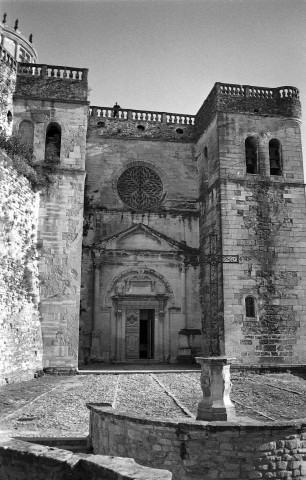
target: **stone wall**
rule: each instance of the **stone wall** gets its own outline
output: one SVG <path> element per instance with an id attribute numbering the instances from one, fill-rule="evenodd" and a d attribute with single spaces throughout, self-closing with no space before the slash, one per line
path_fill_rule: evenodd
<path id="1" fill-rule="evenodd" d="M 202 311 L 203 352 L 206 356 L 224 354 L 225 348 L 224 325 L 223 278 L 221 261 L 211 262 L 214 256 L 222 255 L 222 220 L 219 160 L 220 152 L 217 125 L 217 115 L 199 140 L 197 146 L 197 164 L 199 175 L 200 193 L 199 197 L 200 205 L 200 296 Z"/>
<path id="2" fill-rule="evenodd" d="M 90 405 L 91 416 L 90 423 L 90 440 L 95 454 L 120 455 L 130 457 L 141 464 L 157 468 L 167 468 L 173 473 L 173 480 L 222 480 L 247 480 L 263 478 L 268 479 L 293 479 L 301 480 L 306 478 L 306 424 L 301 422 L 264 424 L 257 422 L 246 424 L 223 422 L 210 423 L 183 419 L 179 422 L 163 420 L 153 420 L 124 415 L 96 405 Z"/>
<path id="3" fill-rule="evenodd" d="M 7 134 L 11 133 L 12 122 L 12 118 L 8 119 L 7 115 L 9 111 L 13 114 L 13 94 L 15 86 L 16 80 L 16 76 L 17 64 L 13 57 L 0 45 L 0 126 L 0 130 L 4 130 Z"/>
<path id="4" fill-rule="evenodd" d="M 15 93 L 15 98 L 32 98 L 49 100 L 52 99 L 70 101 L 73 103 L 87 101 L 88 89 L 87 77 L 89 73 L 87 69 L 40 64 L 19 63 Z"/>
<path id="5" fill-rule="evenodd" d="M 200 203 L 201 209 L 200 228 L 201 300 L 203 315 L 203 331 L 207 332 L 210 339 L 210 346 L 204 341 L 204 354 L 223 353 L 244 364 L 279 363 L 305 363 L 304 341 L 306 332 L 304 318 L 306 305 L 304 292 L 306 287 L 305 272 L 306 252 L 306 210 L 303 180 L 303 169 L 300 127 L 300 107 L 297 90 L 287 87 L 287 96 L 281 96 L 282 89 L 259 89 L 252 87 L 217 84 L 207 100 L 207 117 L 203 108 L 200 112 L 205 129 L 197 142 L 197 161 L 200 178 Z M 246 173 L 245 139 L 252 136 L 257 146 L 258 174 Z M 273 139 L 280 141 L 281 175 L 270 174 L 269 143 Z M 254 298 L 255 314 L 247 316 L 244 299 L 249 296 Z"/>
<path id="6" fill-rule="evenodd" d="M 30 379 L 36 371 L 42 370 L 42 353 L 41 320 L 38 309 L 39 296 L 38 285 L 37 248 L 38 194 L 34 193 L 28 180 L 16 173 L 12 166 L 11 161 L 4 152 L 0 152 L 0 203 L 1 207 L 0 218 L 0 355 L 0 383 Z"/>
<path id="7" fill-rule="evenodd" d="M 103 355 L 106 360 L 114 360 L 116 337 L 120 333 L 115 330 L 117 324 L 115 306 L 110 296 L 111 284 L 132 269 L 137 276 L 151 272 L 153 276 L 163 277 L 163 284 L 168 283 L 171 294 L 166 307 L 161 308 L 165 320 L 160 320 L 160 342 L 167 344 L 158 359 L 164 361 L 170 358 L 175 361 L 178 354 L 179 329 L 199 329 L 198 270 L 198 230 L 197 173 L 192 144 L 174 130 L 175 124 L 151 124 L 144 131 L 136 129 L 139 122 L 122 119 L 91 117 L 87 141 L 85 207 L 82 271 L 81 320 L 80 318 L 81 334 L 80 348 L 84 359 L 88 358 L 95 315 L 97 329 L 103 333 Z M 117 189 L 118 179 L 127 168 L 142 166 L 152 169 L 161 179 L 163 190 L 161 201 L 152 207 L 139 211 L 126 205 L 121 199 Z M 141 305 L 141 301 L 148 301 L 144 293 L 136 298 L 134 291 L 134 309 L 157 307 Z M 99 284 L 94 292 L 95 264 L 99 265 Z M 136 225 L 140 226 L 139 232 L 128 232 Z M 114 125 L 121 128 L 120 134 L 114 133 Z M 190 131 L 193 125 L 180 125 Z M 166 139 L 165 129 L 169 129 L 169 135 Z M 98 127 L 101 120 L 105 126 Z M 115 287 L 111 293 L 115 296 Z"/>
<path id="8" fill-rule="evenodd" d="M 76 370 L 78 363 L 79 307 L 80 301 L 81 255 L 85 170 L 85 144 L 88 106 L 86 102 L 73 104 L 72 102 L 46 102 L 26 97 L 15 99 L 14 129 L 17 133 L 20 123 L 25 120 L 33 124 L 34 134 L 34 154 L 38 162 L 44 166 L 47 127 L 51 123 L 55 123 L 61 127 L 61 143 L 59 163 L 53 170 L 53 184 L 40 196 L 38 232 L 38 240 L 41 254 L 39 265 L 41 298 L 40 309 L 42 317 L 42 330 L 44 350 L 43 366 L 52 370 L 58 368 L 66 370 Z"/>
<path id="9" fill-rule="evenodd" d="M 306 307 L 305 295 L 306 283 L 305 271 L 306 257 L 306 211 L 303 175 L 302 155 L 299 122 L 293 119 L 289 119 L 255 116 L 251 118 L 244 115 L 219 114 L 219 139 L 220 151 L 223 254 L 230 255 L 237 254 L 240 258 L 239 264 L 223 264 L 224 294 L 227 345 L 225 355 L 237 357 L 244 363 L 305 363 L 305 344 L 306 328 L 304 320 Z M 245 162 L 244 139 L 251 134 L 257 139 L 260 173 L 256 175 L 245 174 Z M 281 144 L 282 165 L 283 171 L 281 176 L 270 176 L 269 159 L 269 142 L 270 138 L 277 138 Z M 245 309 L 245 297 L 249 295 L 253 296 L 256 304 L 256 310 L 254 318 L 247 317 Z"/>
<path id="10" fill-rule="evenodd" d="M 98 480 L 102 479 L 107 480 L 149 480 L 171 480 L 172 474 L 164 470 L 156 470 L 138 465 L 134 460 L 125 458 L 116 458 L 108 456 L 94 455 L 77 455 L 65 450 L 33 444 L 14 439 L 6 438 L 0 439 L 0 480 L 67 480 L 68 478 L 72 480 Z"/>
<path id="11" fill-rule="evenodd" d="M 131 110 L 120 110 L 115 118 L 114 113 L 112 109 L 101 107 L 91 107 L 89 121 L 89 126 L 91 131 L 97 131 L 99 136 L 107 138 L 109 137 L 122 138 L 136 138 L 140 140 L 148 139 L 178 142 L 194 141 L 195 132 L 195 128 L 193 124 L 193 116 L 188 115 L 172 114 Z"/>

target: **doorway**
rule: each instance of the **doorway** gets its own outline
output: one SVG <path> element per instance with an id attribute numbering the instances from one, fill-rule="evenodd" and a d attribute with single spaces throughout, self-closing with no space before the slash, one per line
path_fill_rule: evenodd
<path id="1" fill-rule="evenodd" d="M 154 309 L 140 309 L 139 312 L 139 358 L 150 359 L 154 359 L 154 315 Z"/>
<path id="2" fill-rule="evenodd" d="M 125 334 L 125 357 L 128 359 L 154 359 L 154 331 L 155 309 L 128 309 L 126 311 Z"/>

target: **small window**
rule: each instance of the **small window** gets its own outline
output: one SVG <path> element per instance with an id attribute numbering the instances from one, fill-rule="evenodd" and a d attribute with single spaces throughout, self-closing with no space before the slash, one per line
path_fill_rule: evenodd
<path id="1" fill-rule="evenodd" d="M 246 167 L 246 173 L 251 174 L 256 174 L 258 173 L 257 156 L 257 143 L 255 138 L 253 137 L 247 137 L 245 141 L 245 145 Z"/>
<path id="2" fill-rule="evenodd" d="M 32 148 L 33 147 L 34 137 L 34 128 L 33 124 L 29 121 L 28 120 L 24 120 L 20 123 L 19 127 L 18 134 L 20 138 L 21 142 L 26 144 L 30 147 Z"/>
<path id="3" fill-rule="evenodd" d="M 20 62 L 24 62 L 26 53 L 24 49 L 20 47 L 19 54 L 19 60 Z"/>
<path id="4" fill-rule="evenodd" d="M 45 155 L 45 159 L 57 161 L 60 159 L 61 139 L 61 129 L 60 125 L 54 122 L 55 123 L 50 123 L 47 128 L 46 137 Z"/>
<path id="5" fill-rule="evenodd" d="M 276 139 L 271 139 L 269 143 L 269 151 L 270 171 L 270 175 L 280 175 L 282 174 L 281 167 L 280 142 Z"/>
<path id="6" fill-rule="evenodd" d="M 247 296 L 245 299 L 245 313 L 246 317 L 254 318 L 256 317 L 255 306 L 255 298 L 251 296 Z"/>
<path id="7" fill-rule="evenodd" d="M 7 113 L 7 122 L 10 124 L 12 122 L 13 118 L 12 112 L 9 110 Z"/>

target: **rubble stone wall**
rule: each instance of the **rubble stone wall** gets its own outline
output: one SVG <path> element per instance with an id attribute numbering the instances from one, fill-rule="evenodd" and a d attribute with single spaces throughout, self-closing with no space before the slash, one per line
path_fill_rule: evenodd
<path id="1" fill-rule="evenodd" d="M 165 120 L 161 122 L 151 121 L 143 119 L 134 119 L 114 117 L 101 117 L 92 114 L 89 119 L 89 127 L 92 132 L 97 131 L 99 136 L 107 138 L 110 137 L 125 139 L 123 138 L 130 138 L 142 140 L 153 139 L 153 140 L 177 142 L 186 142 L 194 140 L 195 128 L 191 123 L 185 124 L 168 122 Z M 93 107 L 95 110 L 97 107 Z"/>
<path id="2" fill-rule="evenodd" d="M 42 370 L 42 351 L 41 320 L 38 308 L 39 297 L 38 282 L 37 251 L 38 195 L 31 188 L 29 181 L 15 172 L 10 160 L 5 153 L 0 152 L 0 284 L 0 384 L 8 382 L 24 380 L 32 378 L 35 372 Z"/>
<path id="3" fill-rule="evenodd" d="M 173 473 L 173 480 L 201 479 L 206 480 L 247 480 L 264 478 L 279 479 L 284 478 L 301 480 L 306 478 L 306 424 L 298 422 L 290 424 L 281 423 L 265 424 L 257 422 L 246 425 L 223 422 L 208 423 L 183 419 L 179 422 L 161 420 L 153 420 L 115 413 L 108 408 L 91 405 L 90 440 L 95 454 L 127 456 L 133 458 L 138 463 L 155 468 L 167 468 Z"/>
<path id="4" fill-rule="evenodd" d="M 11 118 L 9 122 L 7 116 L 9 111 L 13 114 L 13 94 L 16 82 L 16 74 L 17 66 L 16 62 L 10 54 L 0 45 L 0 124 L 1 130 L 4 130 L 7 134 L 11 133 L 11 126 L 12 128 Z"/>

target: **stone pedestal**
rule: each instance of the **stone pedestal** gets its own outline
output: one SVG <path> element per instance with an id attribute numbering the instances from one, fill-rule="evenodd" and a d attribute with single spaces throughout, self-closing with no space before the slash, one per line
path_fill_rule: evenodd
<path id="1" fill-rule="evenodd" d="M 231 384 L 230 375 L 230 363 L 233 359 L 219 356 L 221 357 L 196 357 L 196 361 L 201 365 L 201 386 L 203 393 L 203 398 L 199 404 L 198 409 L 197 420 L 214 421 L 231 421 L 236 419 L 235 408 L 230 399 Z"/>

